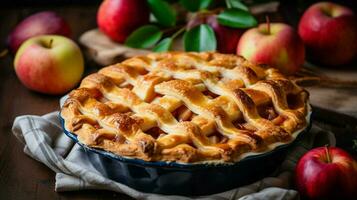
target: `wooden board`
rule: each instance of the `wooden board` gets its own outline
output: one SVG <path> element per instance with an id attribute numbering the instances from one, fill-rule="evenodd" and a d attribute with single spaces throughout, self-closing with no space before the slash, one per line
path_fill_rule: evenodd
<path id="1" fill-rule="evenodd" d="M 122 194 L 106 191 L 82 191 L 57 193 L 54 191 L 55 177 L 55 173 L 42 164 L 34 160 L 23 153 L 23 145 L 12 134 L 11 129 L 14 118 L 19 115 L 30 114 L 41 115 L 59 109 L 59 96 L 51 96 L 35 93 L 28 90 L 20 83 L 15 74 L 13 68 L 13 56 L 9 55 L 0 59 L 0 125 L 0 200 L 21 200 L 75 199 L 118 199 L 127 200 L 132 198 Z M 96 27 L 95 16 L 97 6 L 72 6 L 70 7 L 60 7 L 52 8 L 44 7 L 13 9 L 2 9 L 0 13 L 0 35 L 1 43 L 0 47 L 3 47 L 3 43 L 11 29 L 21 19 L 29 14 L 37 11 L 50 9 L 56 11 L 67 19 L 73 31 L 73 38 L 77 40 L 82 33 Z M 321 109 L 315 108 L 315 112 L 314 119 L 320 121 L 322 125 L 328 121 L 334 122 L 333 129 L 337 137 L 337 145 L 351 150 L 352 137 L 355 137 L 357 130 L 357 121 L 353 118 Z M 86 74 L 98 69 L 96 64 L 87 62 L 86 69 Z"/>
<path id="2" fill-rule="evenodd" d="M 0 58 L 0 133 L 0 200 L 21 200 L 25 199 L 30 200 L 39 199 L 43 200 L 68 199 L 119 199 L 128 200 L 132 198 L 122 194 L 106 191 L 85 191 L 57 193 L 54 191 L 55 179 L 55 173 L 44 165 L 36 161 L 23 153 L 23 145 L 15 137 L 11 131 L 13 121 L 16 116 L 26 114 L 32 114 L 41 115 L 59 109 L 59 96 L 49 96 L 36 93 L 29 91 L 19 82 L 13 69 L 13 56 L 8 54 L 5 58 Z M 96 26 L 95 20 L 96 6 L 80 7 L 76 5 L 71 7 L 41 8 L 6 9 L 0 11 L 0 35 L 1 43 L 0 47 L 4 47 L 4 41 L 10 31 L 16 24 L 21 19 L 25 16 L 36 11 L 49 9 L 57 11 L 61 15 L 65 17 L 70 24 L 73 32 L 73 38 L 78 38 L 83 32 Z M 96 70 L 95 66 L 87 66 L 86 73 Z"/>

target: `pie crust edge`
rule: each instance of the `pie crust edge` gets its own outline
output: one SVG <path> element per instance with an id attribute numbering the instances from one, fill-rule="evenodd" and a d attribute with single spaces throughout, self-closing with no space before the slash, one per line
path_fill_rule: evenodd
<path id="1" fill-rule="evenodd" d="M 169 52 L 171 53 L 155 53 L 144 56 L 133 57 L 120 63 L 103 68 L 97 73 L 92 74 L 84 78 L 79 88 L 72 91 L 61 110 L 61 116 L 65 122 L 65 129 L 77 135 L 80 142 L 90 147 L 99 148 L 124 157 L 137 158 L 149 161 L 172 161 L 186 163 L 222 163 L 236 162 L 247 156 L 265 153 L 280 145 L 292 142 L 300 132 L 306 128 L 310 118 L 311 108 L 308 102 L 308 93 L 286 78 L 275 69 L 266 66 L 254 65 L 240 56 L 219 54 L 211 52 L 195 53 Z M 264 104 L 267 96 L 273 106 L 276 116 L 272 121 L 262 118 L 257 110 L 260 104 Z M 174 113 L 180 106 L 184 106 L 192 115 L 189 121 L 175 121 Z M 211 142 L 212 129 L 227 138 L 225 142 Z M 294 109 L 289 108 L 287 99 L 290 94 L 299 99 L 299 105 Z M 212 97 L 202 94 L 206 91 L 215 91 L 219 95 Z M 147 132 L 153 129 L 163 133 L 158 136 Z M 234 120 L 239 121 L 245 121 L 240 124 L 232 126 Z M 282 124 L 276 125 L 274 121 L 279 121 L 283 118 Z M 197 81 L 197 77 L 205 81 Z"/>

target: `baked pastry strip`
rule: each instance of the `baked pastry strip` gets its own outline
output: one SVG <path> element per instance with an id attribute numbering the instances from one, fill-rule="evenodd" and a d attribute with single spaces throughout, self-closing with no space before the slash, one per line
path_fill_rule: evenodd
<path id="1" fill-rule="evenodd" d="M 264 150 L 271 143 L 291 140 L 291 133 L 306 125 L 307 103 L 308 93 L 291 82 L 274 69 L 262 66 L 253 65 L 242 57 L 212 53 L 187 53 L 171 52 L 131 58 L 119 64 L 104 68 L 97 73 L 89 76 L 83 80 L 79 89 L 73 91 L 62 109 L 61 114 L 65 119 L 67 128 L 78 135 L 80 141 L 90 146 L 101 148 L 120 155 L 140 158 L 146 160 L 164 160 L 184 162 L 191 162 L 211 160 L 218 160 L 231 161 L 236 160 L 243 152 Z M 273 104 L 272 118 L 263 118 L 256 108 L 270 104 Z M 215 129 L 224 137 L 216 137 Z M 166 134 L 152 135 L 152 131 Z M 236 120 L 240 120 L 239 124 L 235 124 Z"/>

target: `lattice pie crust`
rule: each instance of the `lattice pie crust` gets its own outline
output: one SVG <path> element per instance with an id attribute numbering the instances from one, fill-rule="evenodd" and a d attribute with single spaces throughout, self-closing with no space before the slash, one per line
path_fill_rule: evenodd
<path id="1" fill-rule="evenodd" d="M 231 162 L 239 160 L 244 153 L 253 152 L 263 152 L 267 150 L 269 145 L 276 143 L 285 143 L 294 140 L 293 133 L 306 127 L 307 123 L 306 117 L 309 111 L 308 98 L 308 93 L 285 77 L 275 69 L 266 66 L 254 65 L 241 57 L 210 52 L 195 53 L 171 52 L 169 53 L 155 53 L 144 56 L 134 57 L 117 64 L 104 68 L 99 71 L 84 78 L 79 88 L 71 92 L 61 111 L 61 115 L 65 121 L 65 128 L 78 136 L 79 141 L 88 146 L 102 149 L 122 156 L 142 159 L 148 161 L 204 162 L 208 161 Z"/>

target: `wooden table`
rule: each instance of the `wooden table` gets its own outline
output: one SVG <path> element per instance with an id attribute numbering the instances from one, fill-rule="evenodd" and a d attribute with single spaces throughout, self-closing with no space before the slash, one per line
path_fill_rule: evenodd
<path id="1" fill-rule="evenodd" d="M 66 192 L 57 193 L 54 191 L 55 179 L 55 173 L 44 165 L 34 160 L 23 153 L 23 145 L 14 136 L 11 131 L 12 124 L 15 117 L 24 114 L 31 114 L 40 115 L 59 109 L 59 96 L 48 96 L 32 92 L 26 89 L 18 80 L 13 69 L 13 55 L 8 55 L 0 60 L 0 114 L 1 118 L 0 123 L 0 200 L 15 199 L 25 199 L 29 200 L 34 199 L 110 199 L 114 198 L 126 200 L 131 198 L 125 195 L 117 193 L 105 191 L 88 191 Z M 95 13 L 97 9 L 97 5 L 87 6 L 78 6 L 72 5 L 69 7 L 61 7 L 51 8 L 67 19 L 72 29 L 74 39 L 78 39 L 81 33 L 92 28 L 96 27 Z M 48 9 L 48 7 L 38 7 L 34 8 L 0 8 L 0 52 L 4 45 L 4 41 L 11 29 L 18 21 L 34 12 Z M 352 128 L 348 131 L 343 130 L 343 135 L 337 135 L 337 141 L 339 146 L 343 146 L 351 150 L 351 139 L 348 138 L 356 129 L 357 120 L 341 115 L 336 116 L 344 120 L 334 120 L 328 112 L 320 109 L 315 109 L 316 113 L 315 118 L 318 120 L 342 121 L 344 124 L 338 126 L 344 127 L 348 124 L 352 124 Z M 96 70 L 96 66 L 87 62 L 86 69 L 86 73 Z"/>
<path id="2" fill-rule="evenodd" d="M 112 199 L 133 199 L 125 195 L 117 193 L 105 191 L 89 191 L 67 192 L 56 193 L 54 190 L 55 180 L 55 173 L 44 165 L 36 161 L 23 153 L 23 145 L 15 137 L 11 131 L 12 124 L 15 117 L 24 114 L 33 114 L 40 115 L 59 109 L 59 96 L 49 96 L 36 93 L 29 91 L 19 82 L 13 69 L 13 54 L 0 59 L 0 114 L 1 118 L 0 123 L 0 200 L 17 199 L 21 200 L 44 199 Z M 46 7 L 26 8 L 20 8 L 0 9 L 0 47 L 3 48 L 5 39 L 10 31 L 19 20 L 33 12 L 44 10 L 54 10 L 67 19 L 72 29 L 74 39 L 77 39 L 81 33 L 97 26 L 95 17 L 97 6 L 80 6 L 71 5 L 71 7 L 62 7 L 50 8 Z M 87 66 L 87 72 L 95 70 L 95 66 Z"/>

